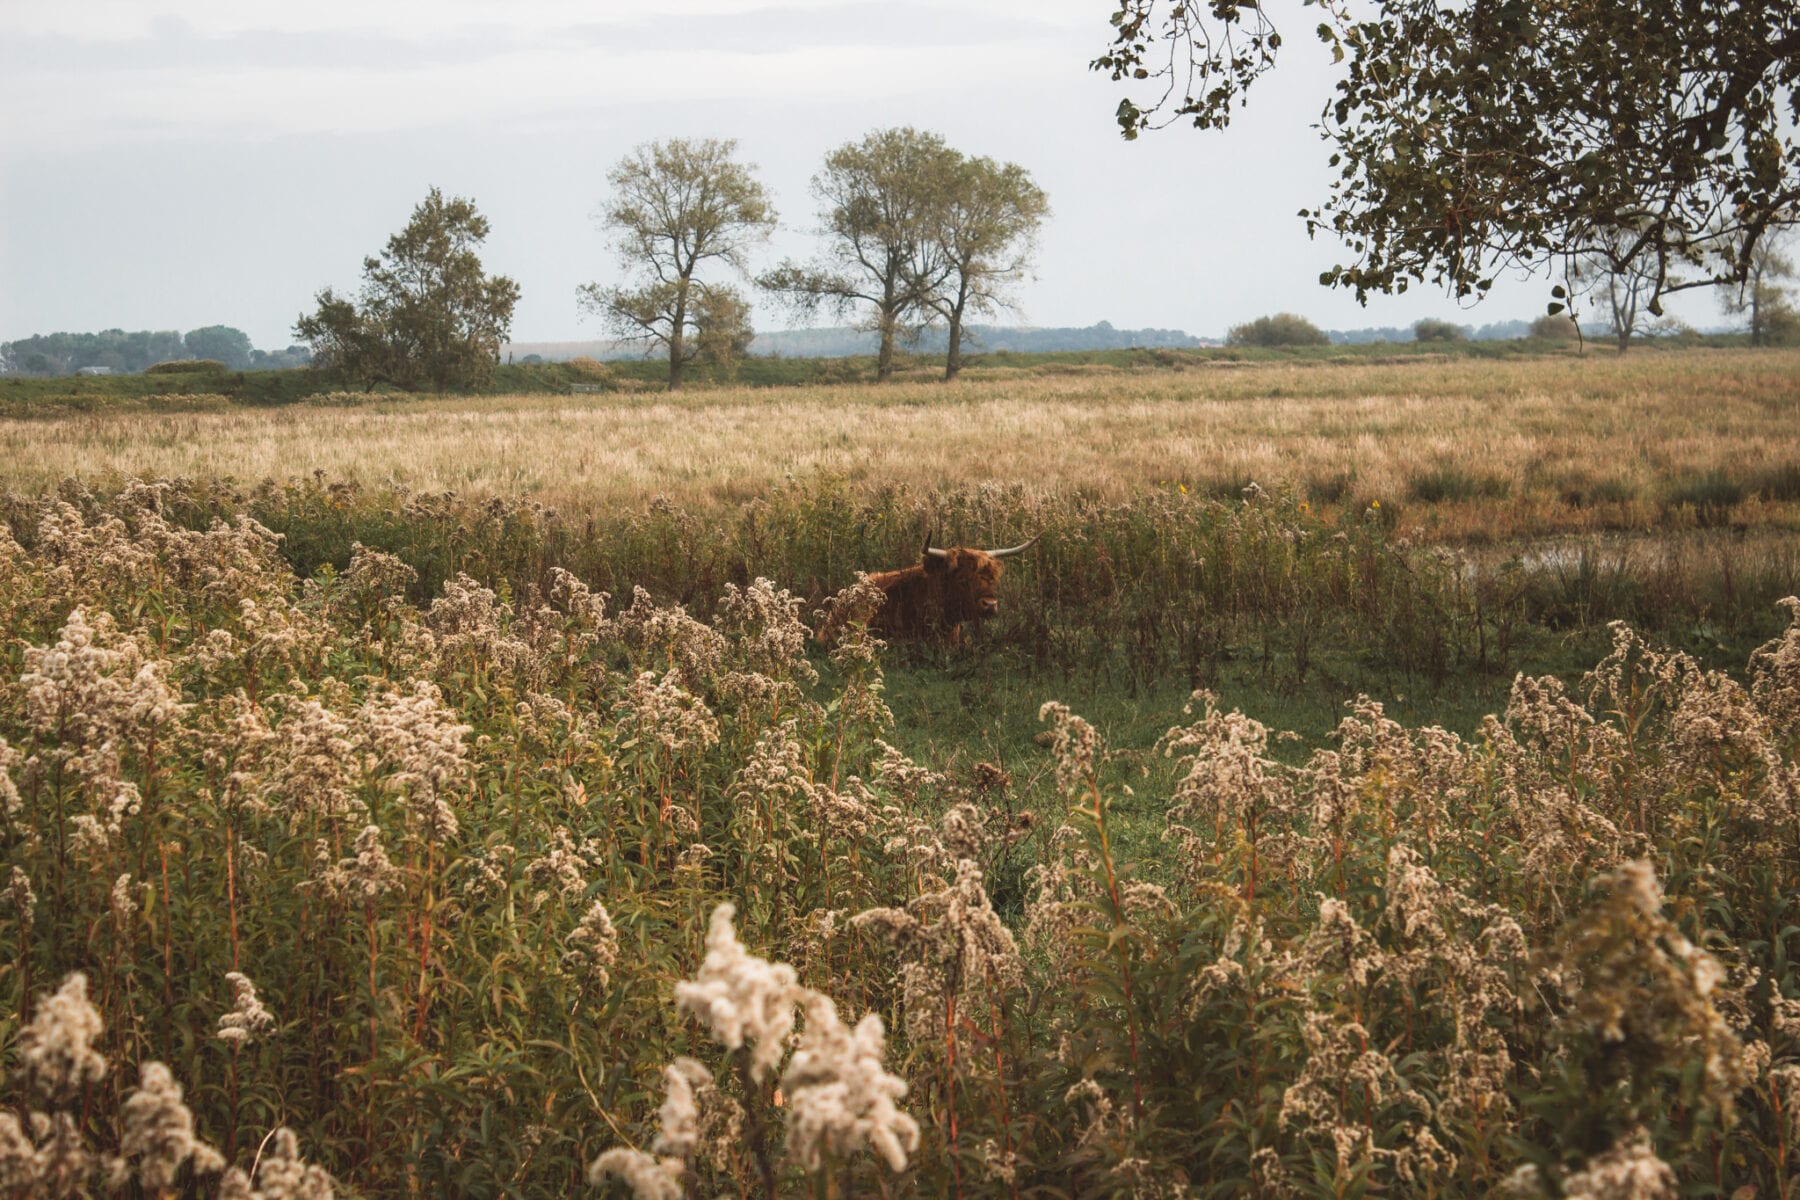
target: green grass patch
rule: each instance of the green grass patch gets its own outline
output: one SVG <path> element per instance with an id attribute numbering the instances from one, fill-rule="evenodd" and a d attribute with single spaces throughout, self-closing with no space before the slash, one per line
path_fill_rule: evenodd
<path id="1" fill-rule="evenodd" d="M 1438 463 L 1410 477 L 1407 483 L 1407 497 L 1413 501 L 1432 504 L 1454 501 L 1505 498 L 1510 492 L 1510 482 L 1494 475 L 1472 471 L 1453 463 Z"/>
<path id="2" fill-rule="evenodd" d="M 1789 461 L 1764 465 L 1749 473 L 1746 483 L 1747 491 L 1766 500 L 1781 501 L 1800 501 L 1800 462 Z"/>
<path id="3" fill-rule="evenodd" d="M 1665 494 L 1665 508 L 1673 510 L 1692 510 L 1701 525 L 1719 524 L 1725 521 L 1730 510 L 1744 501 L 1749 493 L 1744 483 L 1722 468 L 1670 481 Z"/>
<path id="4" fill-rule="evenodd" d="M 1354 472 L 1346 471 L 1338 471 L 1307 476 L 1304 486 L 1304 494 L 1309 502 L 1316 505 L 1337 505 L 1348 499 L 1356 479 Z"/>

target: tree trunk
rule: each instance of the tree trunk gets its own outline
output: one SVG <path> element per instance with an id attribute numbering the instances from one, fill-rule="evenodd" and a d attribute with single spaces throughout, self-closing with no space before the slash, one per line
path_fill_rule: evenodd
<path id="1" fill-rule="evenodd" d="M 879 317 L 879 345 L 877 367 L 877 382 L 886 382 L 893 372 L 895 328 L 896 322 L 894 313 L 884 310 Z"/>
<path id="2" fill-rule="evenodd" d="M 948 345 L 944 378 L 946 382 L 953 381 L 957 376 L 962 368 L 961 340 L 962 336 L 962 311 L 960 307 L 951 312 L 948 321 Z"/>
<path id="3" fill-rule="evenodd" d="M 672 392 L 680 390 L 684 363 L 684 334 L 687 290 L 687 278 L 683 277 L 679 289 L 669 337 L 670 361 L 668 390 Z"/>
<path id="4" fill-rule="evenodd" d="M 1619 327 L 1616 333 L 1618 352 L 1622 355 L 1628 351 L 1631 332 L 1629 328 Z"/>

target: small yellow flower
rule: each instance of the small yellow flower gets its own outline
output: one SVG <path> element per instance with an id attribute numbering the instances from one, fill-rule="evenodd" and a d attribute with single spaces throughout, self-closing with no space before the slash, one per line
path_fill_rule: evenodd
<path id="1" fill-rule="evenodd" d="M 1371 503 L 1371 507 L 1377 509 L 1381 507 L 1379 500 L 1373 500 Z"/>
<path id="2" fill-rule="evenodd" d="M 1187 494 L 1188 490 L 1185 484 L 1179 484 L 1178 486 L 1181 494 Z"/>

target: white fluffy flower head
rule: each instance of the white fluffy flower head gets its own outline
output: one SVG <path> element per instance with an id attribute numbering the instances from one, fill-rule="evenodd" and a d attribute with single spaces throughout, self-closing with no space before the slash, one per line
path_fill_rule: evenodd
<path id="1" fill-rule="evenodd" d="M 222 1016 L 219 1023 L 218 1038 L 235 1050 L 245 1045 L 274 1024 L 274 1018 L 261 1003 L 254 984 L 247 976 L 235 971 L 227 973 L 226 978 L 232 989 L 234 998 L 234 1008 Z"/>
<path id="2" fill-rule="evenodd" d="M 759 1081 L 778 1065 L 784 1053 L 800 995 L 793 967 L 749 955 L 737 939 L 732 925 L 734 905 L 719 904 L 712 916 L 706 941 L 707 952 L 695 980 L 676 984 L 677 1007 L 697 1015 L 721 1044 L 734 1051 L 750 1043 L 753 1076 Z"/>
<path id="3" fill-rule="evenodd" d="M 87 999 L 87 977 L 80 972 L 69 974 L 57 992 L 39 1002 L 32 1022 L 22 1031 L 20 1039 L 22 1073 L 53 1103 L 72 1098 L 86 1085 L 98 1083 L 106 1074 L 107 1062 L 92 1045 L 104 1033 L 104 1023 L 99 1013 Z"/>
<path id="4" fill-rule="evenodd" d="M 834 1003 L 821 993 L 809 992 L 806 998 L 806 1026 L 799 1045 L 781 1081 L 790 1101 L 786 1143 L 792 1155 L 809 1171 L 817 1170 L 825 1153 L 838 1158 L 866 1146 L 876 1150 L 896 1173 L 905 1169 L 908 1153 L 918 1149 L 920 1131 L 916 1120 L 896 1108 L 895 1101 L 906 1095 L 907 1083 L 883 1069 L 885 1031 L 880 1016 L 870 1013 L 851 1030 L 840 1021 Z"/>

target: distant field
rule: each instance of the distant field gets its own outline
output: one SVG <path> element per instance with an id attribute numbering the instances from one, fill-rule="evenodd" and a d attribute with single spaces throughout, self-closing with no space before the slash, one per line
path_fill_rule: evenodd
<path id="1" fill-rule="evenodd" d="M 1635 530 L 1723 523 L 1793 529 L 1800 517 L 1800 352 L 1708 350 L 1618 357 L 1406 360 L 1375 363 L 1222 364 L 1143 373 L 1072 364 L 1059 372 L 990 370 L 967 383 L 701 389 L 673 397 L 660 393 L 452 398 L 377 397 L 363 402 L 177 412 L 94 412 L 0 424 L 0 486 L 37 492 L 68 476 L 226 476 L 245 483 L 323 472 L 335 479 L 531 499 L 572 512 L 635 506 L 659 494 L 696 509 L 742 502 L 795 476 L 840 475 L 857 491 L 900 485 L 920 493 L 984 483 L 1108 500 L 1167 490 L 1233 497 L 1252 480 L 1322 507 L 1383 507 L 1393 528 L 1437 540 L 1490 540 L 1594 529 Z"/>
<path id="2" fill-rule="evenodd" d="M 962 377 L 967 380 L 1087 371 L 1144 372 L 1227 367 L 1252 363 L 1320 364 L 1439 360 L 1453 356 L 1487 361 L 1578 354 L 1573 343 L 1516 340 L 1449 343 L 1380 343 L 1300 347 L 1134 348 L 1056 352 L 980 351 L 971 346 Z M 229 404 L 280 406 L 349 387 L 361 393 L 366 389 L 305 368 L 280 370 L 163 372 L 92 377 L 0 376 L 0 416 L 41 416 L 107 409 L 191 410 Z M 667 380 L 667 360 L 636 358 L 599 363 L 591 359 L 533 363 L 501 362 L 479 392 L 484 395 L 661 391 Z M 869 383 L 875 381 L 877 364 L 873 355 L 844 357 L 749 357 L 727 369 L 693 363 L 685 372 L 693 386 L 761 388 Z M 941 380 L 942 356 L 901 353 L 895 359 L 894 382 Z M 1726 349 L 1742 339 L 1708 337 L 1695 345 Z M 383 383 L 371 389 L 378 394 L 402 395 L 401 389 Z M 1642 351 L 1653 356 L 1670 348 L 1651 342 Z M 1610 348 L 1591 344 L 1588 353 L 1608 355 Z"/>

